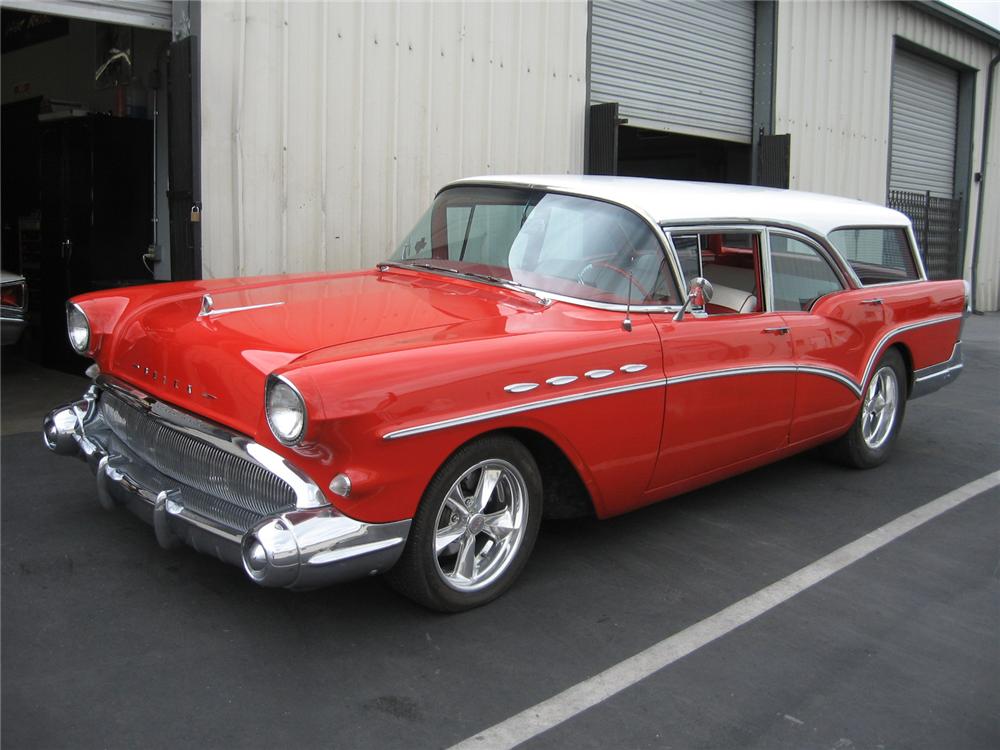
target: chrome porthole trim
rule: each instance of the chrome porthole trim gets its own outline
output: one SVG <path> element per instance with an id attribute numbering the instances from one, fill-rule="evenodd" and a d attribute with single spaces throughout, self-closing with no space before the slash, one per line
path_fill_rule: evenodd
<path id="1" fill-rule="evenodd" d="M 600 379 L 608 377 L 616 373 L 614 370 L 604 369 L 596 369 L 585 372 L 585 377 L 592 379 Z"/>
<path id="2" fill-rule="evenodd" d="M 572 375 L 566 375 L 564 376 L 557 376 L 549 378 L 545 381 L 548 384 L 554 386 L 560 386 L 572 383 L 578 380 L 578 376 Z"/>
<path id="3" fill-rule="evenodd" d="M 523 540 L 528 523 L 528 490 L 523 476 L 515 466 L 501 459 L 491 458 L 480 462 L 467 469 L 452 485 L 441 502 L 434 525 L 433 553 L 436 570 L 444 584 L 453 589 L 465 593 L 479 591 L 493 583 L 510 567 Z"/>
<path id="4" fill-rule="evenodd" d="M 639 372 L 647 368 L 647 364 L 641 364 L 636 363 L 632 364 L 626 364 L 620 367 L 620 371 L 627 373 L 634 373 Z"/>
<path id="5" fill-rule="evenodd" d="M 504 391 L 511 393 L 521 393 L 531 391 L 538 387 L 538 383 L 523 382 L 519 383 L 510 384 L 504 387 Z"/>

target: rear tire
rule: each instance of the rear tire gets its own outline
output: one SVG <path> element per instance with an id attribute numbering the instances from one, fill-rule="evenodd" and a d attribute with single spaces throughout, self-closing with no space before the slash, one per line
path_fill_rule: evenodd
<path id="1" fill-rule="evenodd" d="M 523 569 L 534 545 L 542 514 L 542 487 L 540 475 L 534 456 L 518 441 L 503 434 L 478 439 L 462 447 L 445 462 L 428 485 L 413 521 L 408 539 L 400 560 L 385 576 L 389 584 L 400 593 L 431 609 L 446 612 L 457 612 L 480 606 L 498 597 L 508 589 Z"/>
<path id="2" fill-rule="evenodd" d="M 902 357 L 896 349 L 889 349 L 881 358 L 864 390 L 861 407 L 854 423 L 848 432 L 830 446 L 830 452 L 835 459 L 846 465 L 861 469 L 873 468 L 885 462 L 896 439 L 904 417 L 907 393 L 907 372 Z"/>

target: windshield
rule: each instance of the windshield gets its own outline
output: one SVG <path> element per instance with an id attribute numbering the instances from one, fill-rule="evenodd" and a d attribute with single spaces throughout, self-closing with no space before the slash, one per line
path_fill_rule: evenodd
<path id="1" fill-rule="evenodd" d="M 679 299 L 661 246 L 652 228 L 632 212 L 609 203 L 578 197 L 514 188 L 484 187 L 455 187 L 442 192 L 393 254 L 392 261 L 520 285 L 544 292 L 610 304 L 679 304 Z"/>

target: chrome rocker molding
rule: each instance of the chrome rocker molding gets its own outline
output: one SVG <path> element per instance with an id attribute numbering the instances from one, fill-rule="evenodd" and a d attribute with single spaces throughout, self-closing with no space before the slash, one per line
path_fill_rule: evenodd
<path id="1" fill-rule="evenodd" d="M 957 379 L 963 367 L 963 358 L 961 340 L 955 344 L 951 357 L 947 361 L 918 370 L 913 373 L 913 384 L 909 395 L 910 399 L 921 397 L 934 392 Z"/>
<path id="2" fill-rule="evenodd" d="M 78 401 L 54 409 L 43 421 L 44 445 L 57 454 L 74 455 L 85 461 L 96 475 L 99 504 L 110 510 L 122 504 L 153 527 L 159 545 L 168 549 L 182 543 L 243 568 L 250 580 L 264 586 L 307 589 L 383 572 L 397 562 L 409 532 L 410 520 L 381 524 L 367 524 L 345 516 L 328 504 L 316 484 L 269 449 L 169 406 L 103 375 Z M 106 424 L 97 407 L 102 391 L 113 388 L 115 395 L 139 400 L 159 420 L 217 446 L 228 441 L 228 451 L 243 450 L 243 457 L 279 474 L 286 481 L 293 476 L 298 507 L 268 516 L 243 534 L 184 506 L 185 485 L 165 475 L 122 447 Z"/>

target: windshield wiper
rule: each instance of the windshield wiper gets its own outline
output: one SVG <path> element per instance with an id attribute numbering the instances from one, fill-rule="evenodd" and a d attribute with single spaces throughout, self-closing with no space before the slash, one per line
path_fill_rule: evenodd
<path id="1" fill-rule="evenodd" d="M 487 274 L 463 270 L 427 263 L 399 262 L 388 261 L 379 264 L 379 268 L 387 267 L 408 268 L 415 267 L 437 272 L 445 272 L 458 276 L 476 279 L 522 292 L 530 295 L 544 305 L 548 305 L 551 301 L 543 293 L 510 280 Z"/>

